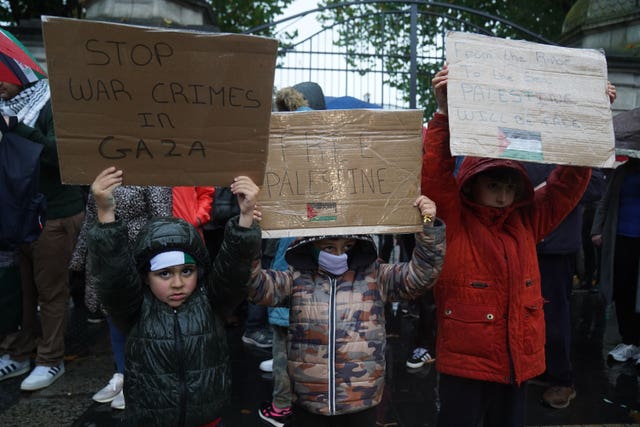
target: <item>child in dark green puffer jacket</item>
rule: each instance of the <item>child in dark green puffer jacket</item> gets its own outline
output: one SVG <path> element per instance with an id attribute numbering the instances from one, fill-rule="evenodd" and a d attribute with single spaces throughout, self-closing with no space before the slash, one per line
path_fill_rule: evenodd
<path id="1" fill-rule="evenodd" d="M 98 223 L 89 233 L 89 255 L 97 275 L 97 287 L 100 300 L 117 325 L 126 333 L 124 392 L 127 397 L 126 420 L 136 426 L 221 426 L 220 415 L 230 396 L 230 363 L 221 311 L 239 303 L 246 295 L 246 284 L 250 276 L 249 264 L 259 253 L 260 233 L 254 221 L 254 209 L 259 189 L 248 177 L 237 177 L 231 189 L 237 195 L 241 214 L 230 221 L 222 246 L 214 262 L 210 263 L 207 251 L 197 230 L 185 221 L 175 218 L 157 218 L 150 220 L 140 232 L 133 247 L 129 247 L 125 225 L 116 219 L 112 190 L 122 183 L 122 172 L 111 167 L 98 175 L 91 187 L 98 210 Z"/>

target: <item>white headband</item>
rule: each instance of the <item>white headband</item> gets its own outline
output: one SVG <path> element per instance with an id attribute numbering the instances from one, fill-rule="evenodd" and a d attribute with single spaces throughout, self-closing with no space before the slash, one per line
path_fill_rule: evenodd
<path id="1" fill-rule="evenodd" d="M 150 261 L 150 271 L 156 271 L 161 270 L 168 267 L 185 264 L 196 264 L 195 260 L 188 254 L 181 251 L 169 251 L 160 253 L 153 257 Z"/>

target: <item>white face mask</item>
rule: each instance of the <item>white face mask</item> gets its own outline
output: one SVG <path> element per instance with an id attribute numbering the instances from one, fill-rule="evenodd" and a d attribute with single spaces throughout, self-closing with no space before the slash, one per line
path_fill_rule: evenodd
<path id="1" fill-rule="evenodd" d="M 344 274 L 348 269 L 348 257 L 346 253 L 337 256 L 324 251 L 320 251 L 318 258 L 318 263 L 320 268 L 325 271 L 338 276 Z"/>

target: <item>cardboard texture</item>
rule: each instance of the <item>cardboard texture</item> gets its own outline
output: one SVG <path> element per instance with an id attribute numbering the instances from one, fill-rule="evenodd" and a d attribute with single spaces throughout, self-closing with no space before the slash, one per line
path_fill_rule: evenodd
<path id="1" fill-rule="evenodd" d="M 450 147 L 453 155 L 506 158 L 544 163 L 576 165 L 598 167 L 612 167 L 614 160 L 614 138 L 610 105 L 607 93 L 607 68 L 604 53 L 596 50 L 567 48 L 458 32 L 448 32 L 446 42 L 446 55 L 449 66 L 448 93 L 449 120 L 451 135 Z"/>
<path id="2" fill-rule="evenodd" d="M 421 230 L 421 218 L 418 210 L 411 205 L 420 194 L 422 112 L 417 110 L 390 111 L 376 110 L 326 110 L 320 111 L 273 113 L 271 123 L 268 162 L 259 202 L 263 213 L 262 227 L 264 238 L 334 234 L 407 233 Z"/>
<path id="3" fill-rule="evenodd" d="M 148 185 L 228 185 L 236 175 L 246 175 L 261 184 L 266 164 L 269 125 L 277 45 L 277 40 L 254 36 L 171 30 L 65 18 L 43 17 L 43 29 L 62 179 L 65 184 L 90 184 L 101 170 L 112 164 L 125 170 L 125 184 Z"/>

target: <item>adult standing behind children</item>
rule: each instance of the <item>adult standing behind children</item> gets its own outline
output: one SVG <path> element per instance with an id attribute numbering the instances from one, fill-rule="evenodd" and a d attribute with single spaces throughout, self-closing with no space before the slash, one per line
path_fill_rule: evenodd
<path id="1" fill-rule="evenodd" d="M 566 408 L 577 395 L 574 385 L 574 374 L 571 357 L 571 298 L 573 287 L 573 279 L 576 272 L 577 255 L 581 247 L 583 207 L 583 203 L 601 199 L 603 179 L 598 170 L 593 170 L 590 182 L 580 202 L 549 235 L 545 236 L 537 245 L 538 261 L 540 271 L 542 296 L 545 300 L 544 313 L 546 328 L 545 355 L 546 371 L 539 379 L 549 384 L 542 395 L 542 403 L 557 409 Z M 546 179 L 556 166 L 551 164 L 527 163 L 525 167 L 533 186 L 546 185 Z"/>
<path id="2" fill-rule="evenodd" d="M 629 158 L 629 160 L 614 170 L 608 182 L 605 194 L 597 207 L 591 233 L 594 244 L 601 247 L 600 278 L 600 290 L 608 304 L 614 301 L 619 333 L 622 341 L 608 353 L 608 357 L 617 362 L 624 362 L 631 359 L 636 359 L 636 366 L 640 366 L 640 300 L 638 296 L 640 255 L 640 159 Z"/>
<path id="3" fill-rule="evenodd" d="M 84 214 L 84 200 L 80 187 L 62 184 L 60 175 L 48 80 L 42 79 L 24 86 L 15 82 L 0 82 L 0 110 L 5 120 L 9 116 L 17 116 L 17 123 L 12 131 L 43 146 L 40 161 L 40 178 L 39 191 L 45 195 L 47 204 L 46 223 L 39 237 L 35 242 L 21 245 L 19 257 L 22 292 L 23 319 L 21 330 L 6 337 L 0 345 L 0 353 L 4 355 L 0 361 L 0 380 L 23 374 L 30 369 L 30 356 L 36 345 L 38 306 L 41 326 L 41 336 L 37 343 L 37 351 L 34 370 L 21 382 L 21 390 L 33 391 L 47 387 L 64 374 L 65 334 L 67 322 L 69 297 L 70 293 L 68 264 L 80 230 Z"/>
<path id="4" fill-rule="evenodd" d="M 123 172 L 110 167 L 99 174 L 91 187 L 98 210 L 98 222 L 89 233 L 89 258 L 96 274 L 96 281 L 100 299 L 116 324 L 126 335 L 124 391 L 128 401 L 124 418 L 133 425 L 174 426 L 221 426 L 220 416 L 230 397 L 230 365 L 224 323 L 219 313 L 223 307 L 234 304 L 243 299 L 250 274 L 250 262 L 258 256 L 259 244 L 246 236 L 259 236 L 258 227 L 253 223 L 255 203 L 259 189 L 248 177 L 237 177 L 231 187 L 240 207 L 240 216 L 231 219 L 219 253 L 212 265 L 202 238 L 193 226 L 178 218 L 158 218 L 150 220 L 140 232 L 132 249 L 129 244 L 125 224 L 115 219 L 115 201 L 112 191 L 122 183 Z"/>
<path id="5" fill-rule="evenodd" d="M 421 196 L 412 204 L 419 209 L 425 220 L 422 232 L 416 234 L 416 247 L 410 262 L 394 264 L 383 263 L 378 259 L 375 245 L 371 236 L 359 235 L 316 236 L 298 239 L 289 246 L 285 258 L 290 267 L 287 271 L 264 270 L 255 262 L 249 296 L 255 303 L 271 306 L 290 305 L 288 337 L 288 369 L 293 385 L 293 427 L 324 427 L 345 426 L 372 427 L 376 425 L 376 407 L 380 402 L 384 388 L 386 332 L 385 325 L 385 304 L 388 299 L 416 298 L 432 286 L 439 274 L 445 251 L 445 225 L 435 218 L 436 205 L 425 196 Z"/>
<path id="6" fill-rule="evenodd" d="M 448 68 L 444 66 L 435 76 L 433 80 L 438 109 L 430 123 L 425 137 L 422 178 L 422 191 L 437 203 L 440 216 L 447 224 L 448 255 L 434 290 L 438 315 L 437 343 L 440 407 L 438 422 L 439 427 L 472 426 L 523 426 L 525 415 L 525 388 L 527 380 L 545 371 L 544 343 L 545 330 L 540 280 L 535 244 L 553 229 L 578 203 L 588 183 L 591 173 L 589 168 L 559 166 L 550 174 L 546 186 L 534 192 L 522 163 L 507 159 L 465 158 L 454 178 L 455 161 L 450 152 L 447 95 Z"/>

